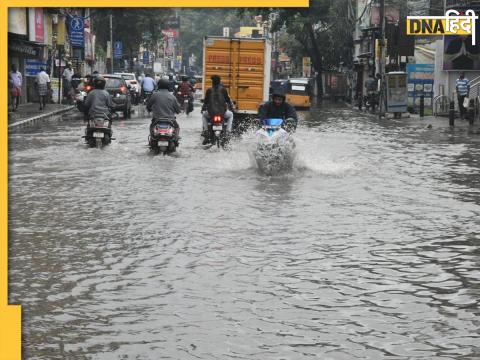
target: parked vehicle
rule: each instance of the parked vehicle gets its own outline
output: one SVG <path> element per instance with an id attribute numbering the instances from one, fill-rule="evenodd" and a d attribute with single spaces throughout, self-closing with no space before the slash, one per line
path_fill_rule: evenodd
<path id="1" fill-rule="evenodd" d="M 365 96 L 364 97 L 364 103 L 366 110 L 371 112 L 375 112 L 376 107 L 379 105 L 379 94 L 377 91 L 369 90 Z"/>
<path id="2" fill-rule="evenodd" d="M 130 118 L 131 116 L 131 111 L 132 107 L 131 96 L 125 80 L 120 75 L 116 75 L 106 74 L 107 75 L 102 75 L 106 81 L 105 90 L 108 91 L 112 98 L 113 103 L 115 104 L 118 111 L 122 111 L 125 119 Z"/>
<path id="3" fill-rule="evenodd" d="M 91 147 L 101 148 L 111 143 L 113 131 L 111 130 L 112 120 L 118 119 L 118 114 L 114 113 L 110 114 L 106 114 L 92 118 L 88 119 L 87 126 L 85 130 L 85 134 L 83 137 L 86 143 Z"/>
<path id="4" fill-rule="evenodd" d="M 148 139 L 150 150 L 157 154 L 161 152 L 165 155 L 175 152 L 179 144 L 179 138 L 175 130 L 174 125 L 172 121 L 168 119 L 153 119 L 150 128 L 150 134 Z"/>

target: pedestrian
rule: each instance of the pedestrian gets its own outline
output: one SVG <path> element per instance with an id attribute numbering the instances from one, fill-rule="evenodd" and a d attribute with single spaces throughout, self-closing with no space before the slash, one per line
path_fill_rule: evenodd
<path id="1" fill-rule="evenodd" d="M 41 67 L 39 72 L 36 77 L 35 81 L 39 97 L 39 100 L 40 106 L 39 110 L 43 110 L 45 108 L 49 89 L 50 87 L 50 79 L 48 75 L 43 67 Z"/>
<path id="2" fill-rule="evenodd" d="M 465 74 L 466 73 L 462 72 L 459 77 L 456 81 L 456 87 L 458 104 L 460 112 L 461 119 L 465 119 L 466 109 L 464 106 L 464 99 L 469 97 L 470 84 L 469 80 L 465 78 Z"/>
<path id="3" fill-rule="evenodd" d="M 22 84 L 23 80 L 22 75 L 17 69 L 16 65 L 12 63 L 11 68 L 11 70 L 9 74 L 9 82 L 11 79 L 11 83 L 10 94 L 12 98 L 13 110 L 14 111 L 16 111 L 18 107 L 21 95 Z"/>
<path id="4" fill-rule="evenodd" d="M 71 67 L 71 63 L 68 62 L 65 69 L 64 70 L 62 75 L 63 81 L 63 97 L 70 101 L 72 100 L 71 91 L 72 88 L 71 83 L 74 73 Z"/>

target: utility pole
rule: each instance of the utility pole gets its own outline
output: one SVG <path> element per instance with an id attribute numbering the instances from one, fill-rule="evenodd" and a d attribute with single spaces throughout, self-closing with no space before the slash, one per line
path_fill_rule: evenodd
<path id="1" fill-rule="evenodd" d="M 379 115 L 380 117 L 385 116 L 386 108 L 385 109 L 386 101 L 386 87 L 385 64 L 386 60 L 385 41 L 385 0 L 380 0 L 380 44 L 380 73 L 381 77 L 380 98 L 380 104 L 379 108 L 380 112 Z"/>
<path id="2" fill-rule="evenodd" d="M 110 73 L 113 73 L 113 63 L 114 59 L 113 52 L 113 16 L 111 12 L 109 17 L 110 35 L 110 57 L 111 55 L 110 62 Z"/>

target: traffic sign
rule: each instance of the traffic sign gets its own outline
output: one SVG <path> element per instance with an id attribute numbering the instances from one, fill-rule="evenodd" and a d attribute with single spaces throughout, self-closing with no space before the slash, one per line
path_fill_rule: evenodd
<path id="1" fill-rule="evenodd" d="M 71 45 L 75 47 L 84 47 L 84 29 L 85 25 L 84 22 L 84 18 L 79 16 L 71 16 L 69 19 L 69 37 Z"/>
<path id="2" fill-rule="evenodd" d="M 150 56 L 148 51 L 144 51 L 143 54 L 143 64 L 149 64 L 150 60 Z"/>
<path id="3" fill-rule="evenodd" d="M 116 59 L 122 59 L 123 57 L 123 43 L 120 41 L 115 41 L 114 43 L 113 54 L 113 58 Z"/>

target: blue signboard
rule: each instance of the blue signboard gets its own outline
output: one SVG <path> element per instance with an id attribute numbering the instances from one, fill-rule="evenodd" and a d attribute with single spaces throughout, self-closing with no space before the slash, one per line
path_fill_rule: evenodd
<path id="1" fill-rule="evenodd" d="M 79 16 L 73 16 L 69 18 L 69 36 L 71 45 L 75 47 L 84 47 L 84 42 L 85 44 L 84 37 L 84 18 Z"/>
<path id="2" fill-rule="evenodd" d="M 33 76 L 37 75 L 40 71 L 40 69 L 42 66 L 45 71 L 48 63 L 36 60 L 32 60 L 28 59 L 26 60 L 25 61 L 25 74 L 28 76 Z"/>
<path id="3" fill-rule="evenodd" d="M 143 54 L 143 64 L 149 64 L 150 60 L 149 62 L 150 58 L 149 53 L 148 51 L 144 51 Z"/>
<path id="4" fill-rule="evenodd" d="M 120 41 L 116 41 L 114 42 L 113 57 L 115 59 L 122 59 L 123 57 L 123 43 Z"/>
<path id="5" fill-rule="evenodd" d="M 432 106 L 434 77 L 434 64 L 407 64 L 407 68 L 406 68 L 408 76 L 407 83 L 408 81 L 408 102 L 409 106 L 418 107 L 420 104 L 420 97 L 424 95 L 424 102 L 425 106 Z"/>

